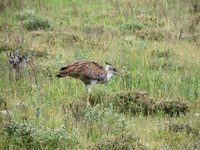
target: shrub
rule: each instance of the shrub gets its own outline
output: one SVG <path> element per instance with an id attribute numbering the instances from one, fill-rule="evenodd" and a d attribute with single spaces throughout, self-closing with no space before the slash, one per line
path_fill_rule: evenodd
<path id="1" fill-rule="evenodd" d="M 21 21 L 36 17 L 35 11 L 33 10 L 26 9 L 21 12 L 17 12 L 15 16 L 16 16 L 16 19 Z"/>
<path id="2" fill-rule="evenodd" d="M 184 122 L 180 122 L 174 121 L 176 122 L 172 122 L 165 125 L 165 129 L 170 130 L 168 131 L 177 133 L 180 132 L 184 132 L 188 134 L 188 135 L 190 134 L 196 136 L 198 136 L 200 134 L 198 128 L 191 124 L 192 123 Z"/>
<path id="3" fill-rule="evenodd" d="M 166 100 L 164 101 L 159 102 L 161 103 L 156 104 L 155 108 L 157 112 L 160 111 L 161 111 L 169 115 L 170 117 L 175 116 L 180 116 L 180 114 L 184 114 L 185 115 L 189 110 L 189 106 L 185 103 L 181 101 L 173 100 L 170 101 Z"/>
<path id="4" fill-rule="evenodd" d="M 32 17 L 34 18 L 30 18 L 23 21 L 23 27 L 29 31 L 36 30 L 43 30 L 50 29 L 52 27 L 49 21 L 50 20 L 44 19 L 46 18 L 36 17 Z"/>
<path id="5" fill-rule="evenodd" d="M 45 148 L 43 147 L 49 148 L 53 148 L 55 149 L 62 146 L 62 145 L 69 146 L 69 147 L 78 143 L 78 139 L 76 135 L 73 135 L 71 136 L 66 133 L 66 129 L 63 127 L 58 128 L 53 130 L 49 128 L 43 128 L 45 127 L 37 128 L 27 124 L 23 124 L 16 122 L 11 122 L 13 123 L 6 124 L 3 129 L 3 134 L 5 139 L 9 140 L 11 145 L 11 143 L 20 147 L 21 148 L 32 149 Z"/>
<path id="6" fill-rule="evenodd" d="M 123 24 L 120 26 L 120 30 L 124 32 L 132 31 L 133 32 L 138 31 L 143 29 L 144 27 L 142 23 L 134 22 L 130 23 L 127 23 Z"/>
<path id="7" fill-rule="evenodd" d="M 139 138 L 135 138 L 131 135 L 124 135 L 122 136 L 118 136 L 109 138 L 102 141 L 92 146 L 89 146 L 88 149 L 91 150 L 142 150 L 146 149 L 144 145 L 140 142 Z"/>
<path id="8" fill-rule="evenodd" d="M 9 44 L 3 41 L 0 41 L 0 53 L 4 51 L 13 50 L 14 48 Z"/>
<path id="9" fill-rule="evenodd" d="M 125 113 L 129 113 L 133 115 L 141 114 L 146 115 L 150 115 L 155 114 L 161 112 L 170 116 L 180 116 L 180 114 L 184 114 L 185 115 L 189 110 L 189 106 L 185 103 L 181 101 L 173 100 L 169 101 L 167 100 L 156 103 L 155 99 L 150 97 L 147 92 L 143 91 L 134 91 L 136 92 L 128 91 L 130 92 L 126 92 L 120 93 L 110 96 L 110 99 L 115 107 L 117 107 L 121 112 Z"/>
<path id="10" fill-rule="evenodd" d="M 87 126 L 91 126 L 102 127 L 102 130 L 106 129 L 115 130 L 121 129 L 123 130 L 126 126 L 126 121 L 123 116 L 121 116 L 117 113 L 116 113 L 112 104 L 105 108 L 102 108 L 98 103 L 95 107 L 87 106 L 86 102 L 80 101 L 74 101 L 71 105 L 71 109 L 73 116 L 77 121 L 81 121 Z"/>
<path id="11" fill-rule="evenodd" d="M 49 20 L 36 14 L 34 10 L 33 10 L 26 9 L 21 12 L 16 13 L 16 19 L 22 21 L 22 23 L 23 27 L 29 31 L 36 30 L 44 30 L 51 29 L 52 27 L 52 25 Z"/>
<path id="12" fill-rule="evenodd" d="M 165 25 L 164 24 L 164 23 L 157 18 L 157 17 L 145 15 L 141 15 L 137 17 L 136 20 L 140 23 L 144 25 L 146 27 L 155 27 L 153 28 L 158 27 Z"/>
<path id="13" fill-rule="evenodd" d="M 73 117 L 77 120 L 75 121 L 79 121 L 84 117 L 86 108 L 87 108 L 87 106 L 86 102 L 82 101 L 73 101 L 70 105 L 70 107 Z"/>
<path id="14" fill-rule="evenodd" d="M 163 31 L 164 33 L 164 31 L 160 29 L 154 28 L 156 29 L 145 29 L 137 31 L 136 32 L 137 37 L 140 37 L 138 38 L 154 41 L 159 41 L 163 39 L 164 37 Z"/>
<path id="15" fill-rule="evenodd" d="M 153 99 L 154 98 L 149 97 L 147 92 L 143 91 L 137 91 L 133 92 L 129 91 L 130 92 L 119 93 L 115 95 L 112 99 L 113 99 L 114 106 L 118 107 L 119 108 L 121 112 L 127 113 L 127 112 L 135 115 L 137 114 L 141 114 L 148 115 L 153 113 L 155 103 Z"/>

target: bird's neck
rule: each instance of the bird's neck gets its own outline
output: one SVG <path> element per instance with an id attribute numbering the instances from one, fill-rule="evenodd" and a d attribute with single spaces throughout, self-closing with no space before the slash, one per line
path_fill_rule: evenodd
<path id="1" fill-rule="evenodd" d="M 103 82 L 108 82 L 114 75 L 114 73 L 110 71 L 109 66 L 108 64 L 105 69 L 107 74 L 106 76 L 106 80 Z"/>
<path id="2" fill-rule="evenodd" d="M 107 74 L 106 78 L 107 82 L 115 75 L 111 72 L 107 72 Z"/>

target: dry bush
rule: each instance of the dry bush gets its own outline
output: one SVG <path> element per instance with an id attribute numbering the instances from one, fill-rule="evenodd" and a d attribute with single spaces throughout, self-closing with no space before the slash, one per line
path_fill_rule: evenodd
<path id="1" fill-rule="evenodd" d="M 145 29 L 137 31 L 136 33 L 137 37 L 140 37 L 138 38 L 154 41 L 159 41 L 163 39 L 164 37 L 164 33 L 165 31 L 163 29 L 155 28 L 156 29 L 152 28 L 154 29 L 148 28 L 150 29 Z"/>
<path id="2" fill-rule="evenodd" d="M 169 115 L 170 117 L 175 116 L 179 116 L 182 114 L 186 115 L 185 114 L 189 111 L 189 107 L 187 103 L 181 101 L 175 100 L 170 100 L 172 101 L 165 100 L 160 102 L 156 102 L 156 99 L 149 96 L 147 92 L 143 91 L 127 91 L 129 92 L 125 92 L 117 93 L 112 95 L 108 95 L 99 93 L 90 97 L 90 102 L 92 107 L 96 107 L 99 104 L 105 108 L 109 107 L 110 103 L 111 104 L 121 112 L 124 113 L 129 113 L 132 115 L 136 115 L 140 114 L 147 115 L 151 115 L 156 114 L 161 112 L 166 115 Z M 73 101 L 70 106 L 72 113 L 72 114 L 76 120 L 79 120 L 84 117 L 86 108 L 87 108 L 86 99 L 84 99 L 80 101 Z"/>
<path id="3" fill-rule="evenodd" d="M 73 117 L 77 120 L 75 121 L 79 121 L 83 119 L 85 114 L 85 111 L 87 107 L 87 105 L 86 101 L 78 101 L 77 100 L 73 101 L 70 105 L 70 107 Z"/>
<path id="4" fill-rule="evenodd" d="M 0 41 L 0 52 L 12 50 L 13 50 L 15 49 L 11 46 L 12 45 L 3 41 Z"/>
<path id="5" fill-rule="evenodd" d="M 194 15 L 191 17 L 191 20 L 189 24 L 189 30 L 190 32 L 194 32 L 197 31 L 198 26 L 200 22 L 200 13 L 198 13 Z"/>
<path id="6" fill-rule="evenodd" d="M 180 116 L 180 114 L 184 114 L 184 115 L 189 111 L 189 107 L 188 104 L 181 101 L 174 100 L 168 101 L 167 100 L 159 102 L 156 102 L 155 98 L 150 97 L 147 92 L 143 91 L 138 91 L 132 92 L 134 91 L 130 91 L 128 92 L 118 93 L 113 95 L 109 97 L 114 106 L 118 108 L 121 112 L 125 113 L 129 113 L 133 115 L 141 114 L 145 115 L 149 115 L 156 114 L 162 112 L 162 113 L 171 116 L 169 117 L 176 116 Z"/>
<path id="7" fill-rule="evenodd" d="M 80 100 L 75 100 L 70 103 L 70 107 L 73 117 L 77 120 L 75 121 L 79 121 L 83 119 L 85 115 L 87 108 L 88 107 L 94 107 L 98 104 L 103 104 L 105 108 L 106 107 L 110 105 L 106 102 L 107 100 L 108 95 L 107 95 L 104 93 L 98 91 L 96 92 L 89 97 L 89 101 L 91 106 L 87 106 L 87 102 L 86 104 L 87 99 L 88 98 L 84 97 L 79 101 Z"/>
<path id="8" fill-rule="evenodd" d="M 181 101 L 175 100 L 169 100 L 171 101 L 165 100 L 165 101 L 161 101 L 161 102 L 156 104 L 155 109 L 157 112 L 161 111 L 159 112 L 164 112 L 164 113 L 169 115 L 170 117 L 174 116 L 178 116 L 179 118 L 180 114 L 184 114 L 184 115 L 189 111 L 189 107 L 187 103 Z"/>
<path id="9" fill-rule="evenodd" d="M 155 103 L 153 99 L 154 98 L 149 97 L 148 93 L 143 91 L 137 91 L 133 92 L 132 91 L 128 92 L 125 92 L 116 94 L 112 99 L 113 104 L 121 110 L 121 112 L 135 114 L 133 115 L 140 114 L 149 115 L 153 113 Z"/>
<path id="10" fill-rule="evenodd" d="M 89 146 L 88 149 L 91 150 L 144 150 L 146 149 L 144 145 L 141 143 L 139 138 L 135 138 L 131 135 L 121 135 L 123 136 L 119 136 L 113 137 L 103 140 L 96 144 L 92 146 Z"/>
<path id="11" fill-rule="evenodd" d="M 7 106 L 7 102 L 2 98 L 0 98 L 0 111 L 3 110 L 7 110 L 8 109 Z"/>
<path id="12" fill-rule="evenodd" d="M 141 23 L 137 22 L 133 22 L 131 23 L 125 23 L 120 26 L 120 30 L 124 32 L 131 32 L 135 33 L 135 32 L 143 29 L 144 27 L 145 26 Z"/>
<path id="13" fill-rule="evenodd" d="M 176 133 L 183 132 L 187 133 L 188 135 L 197 136 L 200 134 L 198 127 L 198 124 L 197 126 L 193 124 L 186 122 L 175 121 L 173 122 L 166 123 L 165 128 L 164 126 L 164 130 L 168 130 L 168 131 Z"/>
<path id="14" fill-rule="evenodd" d="M 152 16 L 140 15 L 141 16 L 137 16 L 136 21 L 142 24 L 146 27 L 154 28 L 158 27 L 162 27 L 164 24 L 164 22 L 163 22 L 159 19 L 156 17 Z"/>
<path id="15" fill-rule="evenodd" d="M 182 1 L 189 4 L 187 5 L 190 5 L 192 9 L 192 13 L 196 13 L 200 12 L 200 1 L 198 0 L 184 0 Z"/>

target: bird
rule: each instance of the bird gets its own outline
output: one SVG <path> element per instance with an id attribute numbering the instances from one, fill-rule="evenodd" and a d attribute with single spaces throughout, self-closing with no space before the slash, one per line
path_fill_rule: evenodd
<path id="1" fill-rule="evenodd" d="M 76 61 L 76 62 L 69 64 L 65 65 L 67 66 L 62 67 L 56 75 L 56 77 L 61 78 L 68 76 L 71 77 L 81 80 L 84 84 L 86 88 L 87 105 L 90 105 L 89 100 L 92 91 L 92 87 L 97 84 L 99 83 L 104 84 L 102 83 L 106 83 L 111 80 L 114 75 L 122 76 L 120 72 L 114 66 L 107 62 L 105 62 L 106 66 L 105 68 L 101 65 L 94 61 Z"/>

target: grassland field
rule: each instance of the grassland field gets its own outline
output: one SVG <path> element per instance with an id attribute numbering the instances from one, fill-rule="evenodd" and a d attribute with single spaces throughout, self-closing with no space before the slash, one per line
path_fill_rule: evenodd
<path id="1" fill-rule="evenodd" d="M 0 149 L 57 149 L 62 150 L 66 149 L 119 150 L 125 149 L 146 150 L 196 150 L 200 149 L 200 0 L 58 0 L 17 0 L 0 0 L 0 134 Z M 85 106 L 85 88 L 82 82 L 73 78 L 58 79 L 54 76 L 60 68 L 67 64 L 78 60 L 93 60 L 105 66 L 105 61 L 114 65 L 123 74 L 123 78 L 115 76 L 108 84 L 96 85 L 92 90 L 92 106 Z M 26 58 L 31 57 L 26 65 L 22 65 L 17 69 L 10 63 L 7 54 L 9 50 L 13 58 L 17 51 Z"/>

